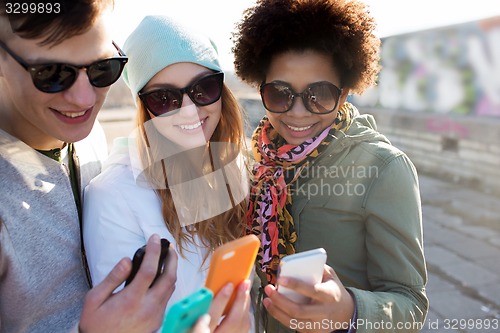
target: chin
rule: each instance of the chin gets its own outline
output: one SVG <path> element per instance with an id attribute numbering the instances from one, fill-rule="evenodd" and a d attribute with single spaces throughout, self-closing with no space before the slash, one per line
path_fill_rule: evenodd
<path id="1" fill-rule="evenodd" d="M 88 137 L 92 131 L 92 127 L 88 127 L 90 128 L 81 128 L 77 131 L 74 131 L 68 134 L 69 133 L 63 133 L 58 139 L 61 141 L 71 143 L 77 142 L 82 140 Z"/>
<path id="2" fill-rule="evenodd" d="M 207 140 L 187 140 L 179 144 L 187 150 L 204 146 L 207 144 Z"/>

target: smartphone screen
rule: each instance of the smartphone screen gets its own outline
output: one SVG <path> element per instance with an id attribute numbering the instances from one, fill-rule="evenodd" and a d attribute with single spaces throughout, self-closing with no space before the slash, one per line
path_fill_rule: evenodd
<path id="1" fill-rule="evenodd" d="M 132 269 L 130 274 L 125 283 L 125 287 L 132 282 L 138 271 L 143 260 L 145 254 L 146 244 L 136 251 L 133 257 L 132 262 Z M 170 243 L 167 239 L 161 238 L 161 252 L 159 260 L 157 274 L 150 287 L 151 287 L 163 271 L 165 260 L 167 257 Z"/>

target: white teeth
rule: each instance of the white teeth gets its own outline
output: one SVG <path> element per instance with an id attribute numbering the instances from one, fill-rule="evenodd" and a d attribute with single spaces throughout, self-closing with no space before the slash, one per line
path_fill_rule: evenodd
<path id="1" fill-rule="evenodd" d="M 310 125 L 305 127 L 294 127 L 290 125 L 287 125 L 291 130 L 296 131 L 305 131 L 311 128 L 314 125 Z"/>
<path id="2" fill-rule="evenodd" d="M 59 113 L 63 114 L 65 116 L 70 118 L 74 118 L 79 117 L 84 115 L 86 111 L 78 112 L 65 112 L 59 111 Z"/>
<path id="3" fill-rule="evenodd" d="M 186 130 L 192 130 L 197 128 L 201 126 L 204 122 L 204 120 L 202 120 L 194 124 L 190 125 L 178 125 L 181 129 Z"/>

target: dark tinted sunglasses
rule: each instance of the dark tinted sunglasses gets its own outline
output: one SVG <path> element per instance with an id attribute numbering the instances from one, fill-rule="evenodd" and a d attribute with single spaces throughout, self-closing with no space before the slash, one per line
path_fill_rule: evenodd
<path id="1" fill-rule="evenodd" d="M 203 77 L 186 87 L 180 89 L 168 88 L 164 88 L 142 93 L 142 92 L 137 93 L 139 97 L 149 111 L 156 116 L 160 116 L 175 110 L 181 108 L 184 94 L 187 94 L 193 103 L 198 106 L 205 106 L 214 103 L 219 100 L 222 92 L 224 73 L 222 72 L 218 72 Z"/>
<path id="2" fill-rule="evenodd" d="M 305 108 L 312 113 L 321 114 L 326 114 L 335 110 L 339 101 L 342 91 L 342 89 L 327 81 L 316 82 L 308 85 L 304 91 L 300 93 L 295 92 L 288 83 L 279 81 L 271 82 L 260 85 L 260 92 L 263 103 L 266 109 L 271 112 L 282 113 L 289 111 L 293 106 L 296 97 L 301 97 Z"/>
<path id="3" fill-rule="evenodd" d="M 30 65 L 6 46 L 7 45 L 0 40 L 0 47 L 2 48 L 26 70 L 30 73 L 33 82 L 36 88 L 45 93 L 56 93 L 69 89 L 76 80 L 80 69 L 85 68 L 91 85 L 100 88 L 109 86 L 115 82 L 120 76 L 125 64 L 127 63 L 128 59 L 120 48 L 113 42 L 114 47 L 118 50 L 119 56 L 96 61 L 88 65 L 74 65 L 62 63 L 54 63 Z"/>

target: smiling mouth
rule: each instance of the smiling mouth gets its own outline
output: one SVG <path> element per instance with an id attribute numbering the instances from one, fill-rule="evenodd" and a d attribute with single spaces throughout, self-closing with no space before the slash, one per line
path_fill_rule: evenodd
<path id="1" fill-rule="evenodd" d="M 311 125 L 303 127 L 296 127 L 286 124 L 287 127 L 293 131 L 295 131 L 300 132 L 305 131 L 311 128 L 314 125 Z"/>
<path id="2" fill-rule="evenodd" d="M 188 125 L 176 125 L 179 127 L 184 130 L 193 130 L 198 128 L 204 124 L 205 120 L 204 118 L 203 120 L 201 120 L 196 123 Z"/>
<path id="3" fill-rule="evenodd" d="M 59 113 L 67 117 L 72 118 L 76 118 L 84 115 L 88 110 L 84 110 L 86 111 L 76 112 L 70 112 L 56 111 Z"/>

